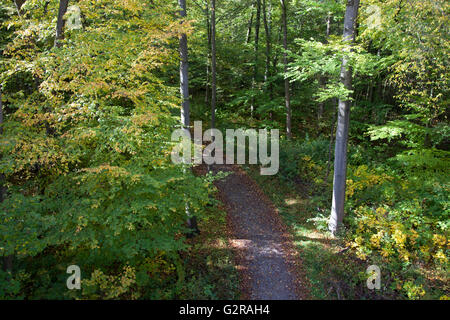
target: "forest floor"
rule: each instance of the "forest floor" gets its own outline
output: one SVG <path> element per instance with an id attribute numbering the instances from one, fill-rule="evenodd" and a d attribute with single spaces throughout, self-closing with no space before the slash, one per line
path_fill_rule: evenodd
<path id="1" fill-rule="evenodd" d="M 221 171 L 230 174 L 225 178 L 214 182 L 219 192 L 219 199 L 224 203 L 227 214 L 227 220 L 230 231 L 230 243 L 235 252 L 236 265 L 240 276 L 241 298 L 255 300 L 263 299 L 274 300 L 284 300 L 307 299 L 309 295 L 307 282 L 302 270 L 301 260 L 293 244 L 292 236 L 280 217 L 276 208 L 259 187 L 238 165 L 213 165 L 210 170 L 215 174 Z"/>

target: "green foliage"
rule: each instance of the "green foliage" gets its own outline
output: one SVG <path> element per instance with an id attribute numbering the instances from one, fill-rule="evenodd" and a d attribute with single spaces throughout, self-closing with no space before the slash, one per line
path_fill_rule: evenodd
<path id="1" fill-rule="evenodd" d="M 38 8 L 44 1 L 29 2 L 24 8 L 26 19 L 11 18 L 4 23 L 14 23 L 14 32 L 3 53 L 2 92 L 6 112 L 4 132 L 1 138 L 2 154 L 0 165 L 8 190 L 8 196 L 0 205 L 0 257 L 14 255 L 13 279 L 2 273 L 2 298 L 73 298 L 74 294 L 65 288 L 65 268 L 72 264 L 80 265 L 87 286 L 78 298 L 98 299 L 137 298 L 170 298 L 175 296 L 183 279 L 184 268 L 178 253 L 187 248 L 184 237 L 187 204 L 191 213 L 203 218 L 211 191 L 211 183 L 170 162 L 170 135 L 178 120 L 170 115 L 179 103 L 175 89 L 163 75 L 169 64 L 176 63 L 178 54 L 173 45 L 182 26 L 173 18 L 177 8 L 165 2 L 150 3 L 137 1 L 78 1 L 83 15 L 83 30 L 67 30 L 61 48 L 53 48 L 54 13 L 57 8 L 54 0 L 44 16 Z"/>
<path id="2" fill-rule="evenodd" d="M 299 179 L 305 182 L 319 181 L 325 177 L 324 167 L 325 169 L 328 158 L 329 146 L 329 141 L 324 139 L 318 140 L 313 140 L 308 138 L 301 142 L 295 142 L 287 140 L 282 141 L 280 147 L 280 169 L 279 174 L 284 180 L 293 182 Z"/>

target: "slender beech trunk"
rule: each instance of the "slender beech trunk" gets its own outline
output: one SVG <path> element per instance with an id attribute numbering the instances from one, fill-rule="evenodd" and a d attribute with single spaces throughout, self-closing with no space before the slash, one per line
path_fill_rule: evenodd
<path id="1" fill-rule="evenodd" d="M 184 33 L 182 33 L 179 40 L 180 64 L 180 91 L 182 99 L 181 122 L 184 128 L 189 128 L 190 124 L 190 113 L 189 90 L 188 67 L 188 54 L 187 35 Z M 178 0 L 181 9 L 180 14 L 183 18 L 187 16 L 186 9 L 186 0 Z"/>
<path id="2" fill-rule="evenodd" d="M 273 99 L 273 85 L 270 79 L 272 74 L 271 71 L 271 52 L 272 54 L 271 45 L 271 26 L 270 22 L 271 16 L 271 6 L 269 6 L 269 12 L 267 12 L 266 1 L 267 0 L 263 0 L 263 17 L 266 39 L 266 62 L 264 78 L 264 82 L 267 84 L 268 81 L 270 81 L 269 86 L 269 98 L 271 102 Z M 272 112 L 270 112 L 270 119 L 272 119 Z M 269 20 L 268 18 L 269 15 Z"/>
<path id="3" fill-rule="evenodd" d="M 333 112 L 333 116 L 332 123 L 330 133 L 329 149 L 328 156 L 326 173 L 324 177 L 324 185 L 327 182 L 331 168 L 332 158 L 332 148 L 334 140 L 335 125 L 336 119 L 336 111 Z M 337 99 L 335 97 L 333 100 L 333 105 L 334 107 L 337 103 Z"/>
<path id="4" fill-rule="evenodd" d="M 256 18 L 255 27 L 254 60 L 254 70 L 252 82 L 252 90 L 253 92 L 256 86 L 258 74 L 258 64 L 259 42 L 259 33 L 260 29 L 261 11 L 261 0 L 256 0 Z M 253 118 L 254 108 L 254 95 L 251 100 L 251 115 Z"/>
<path id="5" fill-rule="evenodd" d="M 60 40 L 63 39 L 64 33 L 63 35 L 63 30 L 65 22 L 63 18 L 67 10 L 69 0 L 60 0 L 58 13 L 56 29 L 55 46 L 58 47 L 61 45 Z"/>
<path id="6" fill-rule="evenodd" d="M 286 117 L 286 133 L 289 140 L 292 136 L 292 132 L 291 121 L 292 115 L 290 101 L 290 88 L 289 79 L 285 78 L 285 95 Z M 284 50 L 288 50 L 287 41 L 287 6 L 285 0 L 281 0 L 282 12 L 283 38 L 283 44 Z M 285 51 L 283 55 L 284 68 L 284 72 L 287 73 L 287 64 L 288 66 L 287 52 Z"/>
<path id="7" fill-rule="evenodd" d="M 329 229 L 334 235 L 338 232 L 342 225 L 344 214 L 345 193 L 346 187 L 347 153 L 350 114 L 351 100 L 339 100 L 338 105 L 338 115 L 335 150 L 334 175 L 332 205 L 329 223 Z M 355 26 L 360 0 L 347 0 L 346 11 L 344 21 L 344 27 L 343 38 L 347 43 L 346 52 L 350 51 L 355 38 Z M 340 78 L 342 83 L 346 89 L 351 90 L 352 86 L 352 77 L 351 68 L 348 64 L 348 57 L 344 56 L 342 62 Z"/>
<path id="8" fill-rule="evenodd" d="M 248 44 L 250 43 L 252 30 L 254 14 L 254 4 L 253 2 L 251 9 L 251 16 L 248 25 L 246 40 L 246 44 Z"/>
<path id="9" fill-rule="evenodd" d="M 180 91 L 182 99 L 181 118 L 181 124 L 185 130 L 189 130 L 190 122 L 190 115 L 189 92 L 188 65 L 188 56 L 187 35 L 184 33 L 182 33 L 179 40 L 180 64 Z M 190 215 L 188 206 L 186 203 L 186 212 L 189 218 L 187 222 L 188 228 L 192 230 L 188 235 L 188 237 L 193 237 L 195 233 L 199 233 L 197 224 L 196 217 Z M 186 0 L 178 0 L 180 8 L 180 14 L 182 18 L 185 18 L 187 14 L 186 9 Z"/>
<path id="10" fill-rule="evenodd" d="M 216 100 L 216 21 L 215 12 L 216 4 L 216 0 L 211 0 L 211 41 L 212 71 L 212 84 L 211 107 L 211 128 L 215 128 L 215 122 Z"/>
<path id="11" fill-rule="evenodd" d="M 279 57 L 278 50 L 276 50 L 274 55 L 272 63 L 272 67 L 274 71 L 274 75 L 275 74 L 277 73 L 278 61 Z M 276 43 L 278 46 L 281 42 L 282 33 L 283 29 L 282 24 L 280 24 L 280 29 L 279 27 Z"/>
<path id="12" fill-rule="evenodd" d="M 206 74 L 206 78 L 205 99 L 205 104 L 209 106 L 209 100 L 210 96 L 209 93 L 210 77 L 211 55 L 211 31 L 210 16 L 210 12 L 209 1 L 207 0 L 206 3 L 206 9 L 205 13 L 206 17 L 207 41 L 207 53 Z"/>

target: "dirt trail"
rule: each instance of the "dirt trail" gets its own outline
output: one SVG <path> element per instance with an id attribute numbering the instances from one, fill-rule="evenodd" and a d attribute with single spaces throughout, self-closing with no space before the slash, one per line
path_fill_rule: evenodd
<path id="1" fill-rule="evenodd" d="M 265 196 L 256 184 L 240 167 L 232 165 L 215 165 L 211 168 L 214 173 L 221 171 L 232 173 L 216 183 L 221 199 L 225 203 L 233 239 L 230 240 L 237 253 L 242 285 L 243 299 L 260 300 L 292 300 L 305 298 L 305 291 L 300 280 L 298 261 L 291 239 L 274 206 Z"/>

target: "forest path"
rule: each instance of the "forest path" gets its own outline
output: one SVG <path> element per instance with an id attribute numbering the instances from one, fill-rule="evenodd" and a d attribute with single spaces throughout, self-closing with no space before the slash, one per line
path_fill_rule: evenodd
<path id="1" fill-rule="evenodd" d="M 298 259 L 289 234 L 276 209 L 269 199 L 265 196 L 256 183 L 238 165 L 213 165 L 210 170 L 215 174 L 220 171 L 231 172 L 227 177 L 214 183 L 219 191 L 219 196 L 225 205 L 232 236 L 231 243 L 237 254 L 237 262 L 240 274 L 243 299 L 260 300 L 292 300 L 301 299 L 306 297 L 299 272 Z"/>

